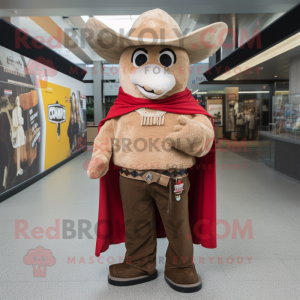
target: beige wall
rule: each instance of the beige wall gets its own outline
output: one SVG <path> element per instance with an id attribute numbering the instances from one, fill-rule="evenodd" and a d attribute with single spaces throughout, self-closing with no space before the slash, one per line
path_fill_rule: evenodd
<path id="1" fill-rule="evenodd" d="M 96 138 L 98 131 L 98 126 L 87 126 L 87 143 L 93 143 L 95 138 Z"/>

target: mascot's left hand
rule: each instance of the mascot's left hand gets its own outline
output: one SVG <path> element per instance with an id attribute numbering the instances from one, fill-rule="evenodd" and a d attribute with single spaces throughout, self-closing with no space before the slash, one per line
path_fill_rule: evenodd
<path id="1" fill-rule="evenodd" d="M 177 118 L 179 124 L 174 126 L 174 132 L 170 133 L 165 139 L 172 139 L 169 141 L 167 143 L 177 149 L 187 153 L 192 152 L 199 150 L 198 146 L 202 145 L 203 135 L 203 131 L 202 127 L 200 123 L 183 115 L 182 115 Z"/>
<path id="2" fill-rule="evenodd" d="M 103 155 L 99 155 L 99 157 L 94 156 L 91 160 L 88 167 L 87 173 L 90 178 L 93 179 L 101 178 L 103 176 L 107 173 L 108 169 L 109 162 L 107 158 Z"/>

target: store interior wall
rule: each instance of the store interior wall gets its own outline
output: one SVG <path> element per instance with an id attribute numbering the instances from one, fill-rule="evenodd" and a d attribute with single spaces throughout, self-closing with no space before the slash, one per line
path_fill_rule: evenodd
<path id="1" fill-rule="evenodd" d="M 300 57 L 299 57 L 292 59 L 290 62 L 289 76 L 290 86 L 289 84 L 290 93 L 291 95 L 298 94 L 300 93 Z"/>
<path id="2" fill-rule="evenodd" d="M 94 75 L 94 82 L 93 86 L 94 96 L 94 123 L 99 124 L 100 121 L 104 118 L 103 111 L 103 102 L 101 98 L 102 94 L 102 85 L 101 83 L 103 79 L 103 72 L 101 72 L 103 63 L 100 61 L 94 61 L 94 66 L 96 71 Z"/>

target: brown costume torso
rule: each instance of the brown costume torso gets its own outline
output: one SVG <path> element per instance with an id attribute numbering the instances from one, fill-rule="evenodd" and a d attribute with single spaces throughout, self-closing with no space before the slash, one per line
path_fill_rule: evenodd
<path id="1" fill-rule="evenodd" d="M 166 113 L 163 115 L 164 119 L 162 125 L 142 125 L 142 115 L 135 111 L 107 121 L 101 129 L 100 133 L 95 140 L 93 156 L 103 160 L 106 166 L 107 172 L 109 161 L 112 155 L 114 164 L 126 168 L 139 170 L 156 169 L 166 170 L 169 169 L 184 169 L 189 168 L 195 164 L 195 157 L 200 157 L 206 155 L 209 151 L 212 145 L 214 136 L 213 128 L 210 120 L 205 115 L 185 115 L 192 121 L 190 127 L 187 123 L 188 136 L 183 132 L 179 139 L 165 138 L 174 132 L 174 126 L 178 125 L 178 114 Z M 155 111 L 148 109 L 148 112 Z M 172 140 L 175 142 L 172 146 Z M 148 119 L 148 123 L 152 122 Z M 101 172 L 101 176 L 105 175 Z"/>

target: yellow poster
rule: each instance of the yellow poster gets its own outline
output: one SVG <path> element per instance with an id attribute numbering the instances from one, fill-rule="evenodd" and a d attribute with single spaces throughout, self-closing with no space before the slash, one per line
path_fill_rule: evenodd
<path id="1" fill-rule="evenodd" d="M 71 89 L 48 82 L 44 85 L 41 79 L 41 86 L 46 86 L 47 87 L 41 88 L 44 106 L 46 128 L 45 159 L 45 170 L 62 161 L 71 155 L 70 144 L 68 134 L 68 129 L 70 118 L 70 110 L 71 106 L 70 101 Z"/>

